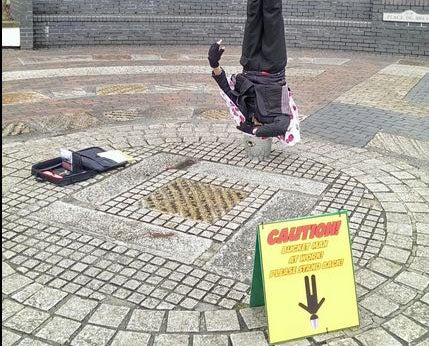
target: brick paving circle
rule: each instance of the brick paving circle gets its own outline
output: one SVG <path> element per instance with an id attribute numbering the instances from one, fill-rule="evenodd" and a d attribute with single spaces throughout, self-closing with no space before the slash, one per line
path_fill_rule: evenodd
<path id="1" fill-rule="evenodd" d="M 32 142 L 36 157 L 23 144 L 4 147 L 5 168 L 10 170 L 10 176 L 21 176 L 22 182 L 11 189 L 3 198 L 5 229 L 3 236 L 3 265 L 6 270 L 4 281 L 6 311 L 11 313 L 4 325 L 12 336 L 20 332 L 30 333 L 39 339 L 56 337 L 55 330 L 63 330 L 57 338 L 73 337 L 76 343 L 82 338 L 99 343 L 98 338 L 127 337 L 149 340 L 163 338 L 180 344 L 182 336 L 187 340 L 195 333 L 192 340 L 220 337 L 209 332 L 222 332 L 226 339 L 246 338 L 266 340 L 264 319 L 257 309 L 246 308 L 250 285 L 206 270 L 198 265 L 187 265 L 179 260 L 171 260 L 141 250 L 135 240 L 143 237 L 138 234 L 93 234 L 73 223 L 79 221 L 79 208 L 89 208 L 91 200 L 83 204 L 86 189 L 93 189 L 109 179 L 113 181 L 130 170 L 147 165 L 145 161 L 157 155 L 177 155 L 180 161 L 192 156 L 199 164 L 228 166 L 234 171 L 234 164 L 228 164 L 225 157 L 232 153 L 236 168 L 257 170 L 263 176 L 266 172 L 325 183 L 324 195 L 313 206 L 313 212 L 337 210 L 341 204 L 349 209 L 361 316 L 361 329 L 342 332 L 322 337 L 331 340 L 363 337 L 375 329 L 386 342 L 392 337 L 379 327 L 402 322 L 416 328 L 421 325 L 425 313 L 422 290 L 428 285 L 425 276 L 418 273 L 423 264 L 418 255 L 417 232 L 419 212 L 408 209 L 409 218 L 392 199 L 401 195 L 392 177 L 407 176 L 407 186 L 417 194 L 421 180 L 409 166 L 383 163 L 383 158 L 363 150 L 324 144 L 323 153 L 317 151 L 317 143 L 310 142 L 288 153 L 276 149 L 269 161 L 256 164 L 244 158 L 239 139 L 231 141 L 221 137 L 224 130 L 235 136 L 226 123 L 220 133 L 210 129 L 213 141 L 196 140 L 199 127 L 189 128 L 186 137 L 173 136 L 157 139 L 164 143 L 137 147 L 125 143 L 128 138 L 138 135 L 147 140 L 151 138 L 151 127 L 121 126 L 118 144 L 101 138 L 110 134 L 108 129 Z M 88 137 L 99 138 L 97 145 L 109 145 L 126 150 L 138 159 L 135 164 L 118 172 L 103 174 L 88 182 L 62 188 L 34 181 L 28 174 L 29 165 L 38 157 L 53 155 L 65 139 L 70 147 L 82 146 Z M 178 170 L 167 167 L 145 184 L 122 186 L 115 193 L 117 197 L 107 196 L 107 202 L 95 201 L 98 213 L 109 213 L 104 207 L 115 199 L 124 204 L 110 213 L 162 227 L 164 232 L 148 231 L 147 237 L 166 239 L 177 231 L 197 237 L 213 239 L 215 243 L 227 242 L 253 214 L 234 216 L 243 218 L 242 222 L 231 221 L 220 227 L 205 231 L 189 219 L 168 215 L 152 210 L 138 217 L 122 213 L 135 204 L 133 198 L 146 188 L 162 186 L 179 176 L 212 183 L 220 178 L 192 172 L 193 165 Z M 250 193 L 260 190 L 252 199 L 263 208 L 264 202 L 279 190 L 241 182 Z M 146 316 L 161 311 L 155 326 L 145 326 Z M 231 186 L 241 183 L 233 178 L 226 177 L 216 183 Z M 385 170 L 383 176 L 379 170 L 375 183 L 373 167 L 377 164 Z M 218 307 L 217 315 L 211 315 L 212 307 Z M 386 222 L 390 220 L 391 233 L 387 232 Z M 196 311 L 191 319 L 185 311 Z M 88 212 L 86 218 L 99 217 Z M 220 327 L 218 320 L 229 321 Z M 55 206 L 59 203 L 65 204 L 59 209 Z M 321 335 L 312 339 L 321 341 Z M 110 311 L 107 317 L 103 310 Z"/>

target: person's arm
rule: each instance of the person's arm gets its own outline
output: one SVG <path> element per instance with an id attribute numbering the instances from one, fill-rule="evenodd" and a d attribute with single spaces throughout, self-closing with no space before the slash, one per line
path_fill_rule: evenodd
<path id="1" fill-rule="evenodd" d="M 213 72 L 213 76 L 218 76 L 222 73 L 223 69 L 219 66 L 214 68 L 213 67 L 212 74 Z"/>
<path id="2" fill-rule="evenodd" d="M 219 62 L 221 57 L 225 50 L 225 47 L 219 45 L 222 43 L 222 39 L 217 42 L 212 44 L 209 49 L 208 56 L 209 63 L 212 68 L 212 76 L 215 80 L 223 92 L 236 104 L 237 97 L 233 94 L 228 82 L 226 75 L 224 71 L 220 66 Z"/>
<path id="3" fill-rule="evenodd" d="M 237 100 L 237 96 L 233 93 L 229 85 L 229 83 L 226 77 L 226 73 L 220 66 L 216 68 L 213 68 L 212 75 L 213 78 L 224 93 L 236 104 Z"/>

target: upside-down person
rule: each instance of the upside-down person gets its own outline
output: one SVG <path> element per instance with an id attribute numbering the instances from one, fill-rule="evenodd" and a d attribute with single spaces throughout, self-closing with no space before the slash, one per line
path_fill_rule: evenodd
<path id="1" fill-rule="evenodd" d="M 293 145 L 300 140 L 298 113 L 285 79 L 285 71 L 287 60 L 281 0 L 248 0 L 247 7 L 247 18 L 240 62 L 243 67 L 243 72 L 232 76 L 229 81 L 219 62 L 226 47 L 221 46 L 221 40 L 211 45 L 208 54 L 209 63 L 213 70 L 212 75 L 222 91 L 221 93 L 227 104 L 237 124 L 237 129 L 257 137 L 277 137 L 286 145 Z"/>

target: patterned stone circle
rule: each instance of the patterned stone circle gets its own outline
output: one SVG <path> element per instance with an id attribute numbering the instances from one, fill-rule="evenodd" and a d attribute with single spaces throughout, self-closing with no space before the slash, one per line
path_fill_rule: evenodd
<path id="1" fill-rule="evenodd" d="M 185 164 L 163 170 L 160 174 L 141 183 L 131 184 L 130 188 L 99 206 L 98 210 L 105 213 L 125 217 L 145 224 L 149 223 L 173 230 L 220 242 L 228 241 L 252 215 L 280 190 L 275 187 L 243 182 L 238 179 L 223 176 L 222 171 L 212 175 L 192 172 L 192 165 L 199 162 L 226 164 L 231 167 L 244 168 L 301 178 L 306 178 L 325 183 L 327 187 L 313 208 L 312 213 L 330 212 L 344 209 L 348 209 L 354 261 L 360 267 L 366 267 L 371 259 L 377 256 L 386 237 L 384 212 L 374 195 L 353 178 L 314 160 L 304 159 L 292 154 L 285 156 L 282 152 L 274 150 L 268 161 L 255 163 L 247 159 L 243 149 L 232 143 L 168 143 L 158 146 L 137 147 L 127 151 L 136 158 L 137 163 L 121 170 L 98 175 L 90 181 L 64 188 L 38 183 L 31 178 L 25 179 L 3 199 L 6 225 L 3 236 L 6 259 L 28 277 L 50 287 L 75 294 L 83 298 L 104 299 L 106 295 L 125 300 L 149 309 L 194 309 L 202 303 L 229 309 L 247 302 L 250 286 L 206 271 L 198 267 L 185 265 L 94 237 L 27 219 L 26 216 L 70 195 L 74 196 L 84 190 L 129 169 L 137 169 L 139 162 L 160 153 L 180 156 Z M 229 209 L 222 210 L 220 218 L 197 220 L 176 213 L 178 209 L 163 211 L 149 205 L 142 206 L 142 200 L 171 187 L 173 183 L 179 181 L 194 188 L 227 189 L 236 191 Z M 153 238 L 168 237 L 168 233 L 149 232 L 148 236 Z M 36 258 L 30 259 L 36 248 L 41 251 Z M 127 243 L 133 241 L 133 237 L 117 239 Z"/>

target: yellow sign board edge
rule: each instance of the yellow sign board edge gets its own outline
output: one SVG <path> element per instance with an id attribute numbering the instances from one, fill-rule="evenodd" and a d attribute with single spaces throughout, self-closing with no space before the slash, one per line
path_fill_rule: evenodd
<path id="1" fill-rule="evenodd" d="M 348 210 L 344 209 L 333 212 L 318 214 L 310 215 L 283 220 L 279 220 L 274 222 L 265 223 L 261 224 L 258 228 L 265 225 L 272 225 L 274 224 L 287 222 L 296 221 L 314 218 L 321 217 L 345 214 L 347 215 L 347 221 L 349 221 L 348 216 Z"/>
<path id="2" fill-rule="evenodd" d="M 334 212 L 319 214 L 312 215 L 279 221 L 268 223 L 263 224 L 259 225 L 257 232 L 257 238 L 256 240 L 258 249 L 262 283 L 264 301 L 265 303 L 265 312 L 268 320 L 268 314 L 266 302 L 267 302 L 266 297 L 264 274 L 262 257 L 262 253 L 260 237 L 260 232 L 263 228 L 264 225 L 270 225 L 279 223 L 295 221 L 314 218 L 321 217 L 345 214 L 348 226 L 349 224 L 348 210 L 343 209 L 338 211 Z M 274 345 L 286 342 L 292 341 L 301 340 L 305 338 L 319 335 L 326 334 L 326 332 L 317 333 L 310 336 L 304 336 L 297 338 L 277 341 L 273 344 L 271 341 L 268 325 L 267 324 L 268 337 L 270 345 Z M 351 244 L 350 232 L 347 232 L 349 241 L 350 253 L 352 266 L 354 286 L 355 288 L 355 294 L 356 300 L 358 296 L 356 288 L 355 271 L 353 263 L 352 249 Z M 332 333 L 341 330 L 345 329 L 354 328 L 360 326 L 360 318 L 359 309 L 357 309 L 358 324 L 354 326 L 350 326 L 346 328 L 342 328 L 330 330 L 329 333 Z M 253 281 L 252 283 L 252 289 L 253 287 Z M 358 304 L 357 300 L 355 304 Z M 256 262 L 256 256 L 255 259 Z"/>

